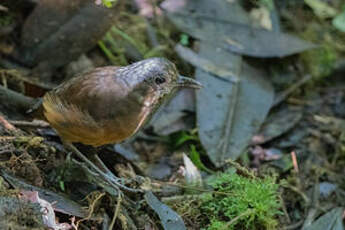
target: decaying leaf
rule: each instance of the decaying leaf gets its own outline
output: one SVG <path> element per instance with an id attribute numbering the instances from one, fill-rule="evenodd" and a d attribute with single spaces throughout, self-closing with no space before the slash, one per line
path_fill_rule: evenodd
<path id="1" fill-rule="evenodd" d="M 262 144 L 272 140 L 275 138 L 280 136 L 294 128 L 302 118 L 302 112 L 297 110 L 285 109 L 284 109 L 275 113 L 268 117 L 268 118 L 263 125 L 260 131 L 257 135 L 253 137 L 253 144 Z"/>
<path id="2" fill-rule="evenodd" d="M 179 28 L 201 40 L 199 56 L 186 48 L 177 46 L 176 50 L 184 59 L 197 67 L 196 74 L 196 79 L 202 83 L 204 88 L 197 93 L 197 122 L 199 129 L 199 134 L 201 142 L 207 151 L 207 153 L 213 163 L 218 166 L 222 165 L 228 158 L 235 159 L 245 150 L 252 136 L 264 120 L 273 101 L 273 90 L 271 85 L 267 80 L 262 77 L 264 73 L 244 63 L 241 56 L 226 51 L 219 47 L 218 32 L 223 33 L 226 26 L 230 23 L 240 23 L 244 25 L 249 24 L 249 19 L 244 10 L 236 3 L 231 3 L 223 1 L 216 1 L 211 3 L 208 1 L 198 1 L 198 6 L 191 2 L 182 10 L 192 12 L 193 16 L 185 20 L 190 20 L 190 24 L 186 23 L 178 16 L 174 15 L 170 15 L 172 20 Z M 212 23 L 216 21 L 218 23 L 208 27 L 203 27 L 203 23 L 194 15 L 202 15 L 202 18 Z"/>
<path id="3" fill-rule="evenodd" d="M 241 57 L 224 51 L 202 43 L 200 49 L 200 56 L 208 61 L 212 60 L 214 66 L 218 66 L 218 69 L 228 69 L 224 73 L 229 72 L 228 79 L 225 74 L 221 77 L 212 74 L 200 68 L 196 69 L 196 79 L 202 83 L 204 88 L 197 93 L 197 121 L 199 129 L 199 134 L 201 142 L 206 149 L 208 155 L 214 164 L 218 166 L 222 165 L 228 158 L 235 159 L 245 150 L 252 136 L 257 130 L 265 118 L 270 108 L 273 101 L 273 89 L 270 83 L 264 77 L 263 72 L 253 68 L 242 61 Z"/>
<path id="4" fill-rule="evenodd" d="M 195 15 L 195 14 L 204 16 L 207 18 L 212 18 L 216 17 L 221 20 L 227 22 L 238 22 L 246 24 L 250 22 L 249 18 L 242 7 L 239 3 L 239 1 L 235 1 L 213 0 L 212 1 L 206 0 L 166 0 L 160 5 L 164 10 L 170 13 L 184 12 L 189 14 L 191 16 Z"/>
<path id="5" fill-rule="evenodd" d="M 54 230 L 65 230 L 72 229 L 71 225 L 67 223 L 58 223 L 56 222 L 55 213 L 51 203 L 50 203 L 45 200 L 40 198 L 37 191 L 27 191 L 23 190 L 22 192 L 21 190 L 21 198 L 26 201 L 29 201 L 33 203 L 37 203 L 40 205 L 41 209 L 42 216 L 43 222 L 46 226 Z"/>
<path id="6" fill-rule="evenodd" d="M 224 17 L 215 13 L 209 15 L 204 13 L 201 6 L 196 7 L 194 4 L 186 6 L 178 12 L 168 13 L 169 19 L 184 32 L 202 41 L 213 44 L 217 44 L 217 46 L 226 50 L 240 54 L 256 57 L 283 57 L 304 51 L 316 47 L 311 43 L 307 42 L 289 34 L 277 31 L 270 31 L 252 26 L 248 24 L 240 22 L 234 18 Z M 236 3 L 227 3 L 229 8 L 236 6 Z M 223 6 L 219 4 L 214 4 L 213 8 Z M 194 11 L 190 9 L 195 7 Z M 202 4 L 199 0 L 198 3 Z"/>
<path id="7" fill-rule="evenodd" d="M 43 199 L 49 202 L 55 202 L 54 209 L 59 212 L 75 216 L 81 217 L 85 217 L 87 216 L 87 212 L 86 210 L 82 208 L 82 206 L 75 202 L 63 196 L 49 190 L 30 185 L 23 181 L 9 174 L 4 170 L 0 170 L 0 175 L 15 188 L 18 189 L 33 191 L 37 191 L 39 196 Z"/>
<path id="8" fill-rule="evenodd" d="M 165 230 L 185 230 L 186 228 L 184 223 L 181 217 L 174 211 L 169 207 L 163 203 L 159 201 L 157 197 L 150 191 L 149 191 L 145 193 L 145 199 L 148 204 L 158 215 L 161 221 L 162 225 Z"/>
<path id="9" fill-rule="evenodd" d="M 338 207 L 340 208 L 335 208 L 325 214 L 319 218 L 310 225 L 302 229 L 305 230 L 344 230 L 344 227 L 342 221 L 343 212 L 344 212 L 343 208 L 342 208 Z"/>
<path id="10" fill-rule="evenodd" d="M 183 159 L 185 168 L 185 179 L 188 185 L 197 186 L 201 186 L 202 184 L 202 178 L 200 173 L 196 166 L 193 163 L 189 157 L 184 153 L 183 155 Z"/>
<path id="11" fill-rule="evenodd" d="M 43 65 L 42 63 L 49 68 L 56 68 L 64 65 L 77 58 L 78 56 L 92 48 L 103 35 L 110 27 L 116 14 L 116 7 L 111 9 L 101 6 L 96 6 L 93 0 L 75 0 L 71 1 L 67 0 L 61 1 L 41 0 L 25 22 L 22 32 L 22 48 L 17 56 L 20 60 L 28 65 L 34 66 L 39 63 Z"/>

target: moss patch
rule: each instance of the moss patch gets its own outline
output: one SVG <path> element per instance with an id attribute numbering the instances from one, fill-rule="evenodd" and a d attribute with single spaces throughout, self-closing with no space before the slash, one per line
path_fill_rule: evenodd
<path id="1" fill-rule="evenodd" d="M 278 223 L 276 217 L 280 212 L 277 191 L 278 187 L 273 177 L 267 177 L 263 179 L 257 178 L 249 178 L 238 175 L 232 170 L 219 174 L 207 183 L 216 191 L 214 193 L 205 195 L 201 206 L 201 210 L 206 213 L 210 221 L 210 225 L 206 228 L 207 230 L 236 229 L 275 229 Z"/>

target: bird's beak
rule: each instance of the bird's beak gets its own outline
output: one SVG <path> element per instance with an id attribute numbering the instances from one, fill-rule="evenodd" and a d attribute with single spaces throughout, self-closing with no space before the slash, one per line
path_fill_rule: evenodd
<path id="1" fill-rule="evenodd" d="M 186 77 L 179 75 L 177 83 L 178 88 L 179 87 L 183 87 L 199 89 L 203 87 L 202 84 L 195 80 L 191 78 L 187 77 Z"/>

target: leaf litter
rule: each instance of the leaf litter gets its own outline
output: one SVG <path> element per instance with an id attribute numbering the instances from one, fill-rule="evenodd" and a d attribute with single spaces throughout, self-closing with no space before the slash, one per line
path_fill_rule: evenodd
<path id="1" fill-rule="evenodd" d="M 221 195 L 207 187 L 191 188 L 183 184 L 187 178 L 177 172 L 183 162 L 183 152 L 187 153 L 191 162 L 187 161 L 191 172 L 203 181 L 216 171 L 222 171 L 229 166 L 229 159 L 236 159 L 255 171 L 237 170 L 237 174 L 246 178 L 264 177 L 270 175 L 277 175 L 281 193 L 282 213 L 274 216 L 279 222 L 279 228 L 298 228 L 303 225 L 307 229 L 343 229 L 342 225 L 344 201 L 343 197 L 344 137 L 343 128 L 344 108 L 344 81 L 328 77 L 337 65 L 330 63 L 343 55 L 338 51 L 343 49 L 340 33 L 334 31 L 342 26 L 339 18 L 333 26 L 336 16 L 332 13 L 327 15 L 329 21 L 323 21 L 317 8 L 320 1 L 306 1 L 301 3 L 264 1 L 245 3 L 241 1 L 197 1 L 163 2 L 161 11 L 155 15 L 153 9 L 160 8 L 146 1 L 140 6 L 143 14 L 152 19 L 137 20 L 130 17 L 136 13 L 128 11 L 126 16 L 121 16 L 114 29 L 102 41 L 104 46 L 86 53 L 87 58 L 96 66 L 112 63 L 129 63 L 140 58 L 152 55 L 165 55 L 173 60 L 184 75 L 192 76 L 195 66 L 195 77 L 204 83 L 204 88 L 196 94 L 183 92 L 164 108 L 160 116 L 148 126 L 144 133 L 128 143 L 134 153 L 123 152 L 125 157 L 115 156 L 111 148 L 104 149 L 102 157 L 122 177 L 139 179 L 138 175 L 147 175 L 145 169 L 157 165 L 170 170 L 163 179 L 149 181 L 145 185 L 156 194 L 146 194 L 146 201 L 133 195 L 120 198 L 112 191 L 97 202 L 88 203 L 79 199 L 97 190 L 97 178 L 90 178 L 82 164 L 76 162 L 58 145 L 56 135 L 46 135 L 50 130 L 30 122 L 12 122 L 15 116 L 1 106 L 9 119 L 1 122 L 1 164 L 12 157 L 12 161 L 0 165 L 11 169 L 16 176 L 24 177 L 29 183 L 18 178 L 16 183 L 2 172 L 0 178 L 5 178 L 15 189 L 10 189 L 6 182 L 0 183 L 1 200 L 4 191 L 16 194 L 16 189 L 37 191 L 38 197 L 52 203 L 60 223 L 71 223 L 67 215 L 84 218 L 89 216 L 81 206 L 91 205 L 95 215 L 79 224 L 79 229 L 100 228 L 107 229 L 112 228 L 133 229 L 144 226 L 148 229 L 177 229 L 170 222 L 176 223 L 182 229 L 198 229 L 202 226 L 225 228 L 253 212 L 244 212 L 225 223 L 215 220 L 210 221 L 197 211 L 203 196 L 212 193 Z M 279 60 L 293 73 L 287 76 L 277 67 L 276 77 L 293 84 L 278 86 L 267 69 L 279 61 L 273 57 L 285 57 Z M 309 31 L 313 24 L 321 22 L 325 32 L 322 39 L 309 38 L 299 30 Z M 35 54 L 51 50 L 39 47 L 26 50 L 29 57 L 28 66 L 40 64 Z M 17 82 L 4 79 L 4 86 L 19 88 L 20 92 L 27 93 L 27 82 L 18 87 Z M 333 47 L 325 52 L 314 52 L 316 45 L 325 42 Z M 33 137 L 22 138 L 28 134 L 34 134 L 39 127 L 44 138 L 40 141 Z M 163 204 L 158 198 L 175 201 L 174 211 Z M 26 204 L 33 215 L 27 217 L 38 221 L 42 219 L 42 214 L 35 215 L 31 204 Z M 160 19 L 165 14 L 178 27 L 179 31 Z M 312 23 L 300 23 L 293 29 L 296 24 L 286 11 L 293 12 L 294 18 Z M 6 44 L 10 32 L 0 36 L 0 48 Z M 57 55 L 57 66 L 70 61 Z M 22 132 L 20 138 L 14 135 L 9 125 Z M 298 53 L 309 49 L 310 55 L 304 55 L 302 63 Z M 5 13 L 14 9 L 4 1 Z M 310 69 L 314 67 L 327 66 L 326 71 Z M 328 6 L 337 9 L 335 1 L 328 1 Z M 67 27 L 62 22 L 55 25 L 54 29 Z M 16 162 L 23 153 L 21 160 L 25 163 L 19 167 Z M 115 37 L 118 42 L 117 48 L 110 44 Z M 40 222 L 31 229 L 45 228 Z M 337 34 L 338 39 L 333 39 L 329 32 Z M 99 55 L 111 49 L 111 55 Z M 49 48 L 57 44 L 44 42 Z M 44 91 L 48 88 L 33 83 Z M 46 78 L 46 85 L 55 85 Z M 61 76 L 60 69 L 52 75 Z M 44 189 L 28 184 L 43 185 Z M 18 199 L 11 197 L 10 201 L 16 203 Z M 273 87 L 279 91 L 274 97 Z M 180 134 L 180 139 L 169 138 Z M 48 37 L 37 33 L 43 40 Z M 26 82 L 32 81 L 29 73 Z M 145 26 L 150 27 L 146 36 Z M 30 177 L 25 170 L 33 172 Z M 1 59 L 1 67 L 6 63 Z M 16 26 L 13 31 L 19 34 Z M 315 57 L 313 62 L 307 58 Z M 14 42 L 11 49 L 18 45 Z M 178 59 L 177 54 L 185 60 Z M 64 192 L 68 197 L 59 194 Z M 300 12 L 306 14 L 302 18 Z M 25 154 L 32 155 L 28 159 Z"/>

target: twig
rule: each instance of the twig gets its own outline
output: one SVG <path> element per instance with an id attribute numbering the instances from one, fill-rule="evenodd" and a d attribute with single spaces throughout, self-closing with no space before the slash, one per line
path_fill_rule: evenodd
<path id="1" fill-rule="evenodd" d="M 299 171 L 299 169 L 297 159 L 296 154 L 293 150 L 291 153 L 292 162 L 294 167 L 294 170 L 297 174 Z"/>
<path id="2" fill-rule="evenodd" d="M 76 222 L 76 228 L 78 229 L 79 224 L 84 221 L 87 220 L 89 220 L 94 212 L 94 210 L 96 203 L 105 195 L 104 191 L 103 193 L 99 194 L 93 201 L 90 206 L 90 210 L 87 217 L 81 219 Z"/>
<path id="3" fill-rule="evenodd" d="M 233 166 L 234 168 L 235 166 L 235 169 L 239 171 L 246 176 L 251 178 L 254 179 L 256 178 L 253 172 L 242 166 L 238 163 L 230 159 L 229 159 L 225 161 L 227 162 L 225 163 L 227 163 Z"/>
<path id="4" fill-rule="evenodd" d="M 304 221 L 302 229 L 304 229 L 308 226 L 310 226 L 318 214 L 318 210 L 320 209 L 319 203 L 320 204 L 319 200 L 320 196 L 320 192 L 318 184 L 319 184 L 319 175 L 316 175 L 316 179 L 312 194 L 312 199 L 310 204 L 310 208 Z"/>
<path id="5" fill-rule="evenodd" d="M 37 101 L 33 98 L 25 96 L 19 93 L 12 90 L 6 88 L 0 85 L 0 102 L 5 105 L 9 107 L 13 107 L 12 106 L 18 109 L 25 111 L 29 110 L 36 102 Z"/>
<path id="6" fill-rule="evenodd" d="M 252 209 L 248 209 L 248 210 L 235 217 L 235 218 L 230 221 L 223 227 L 221 228 L 223 229 L 227 229 L 234 223 L 241 218 L 246 216 L 254 212 L 253 211 Z"/>
<path id="7" fill-rule="evenodd" d="M 16 150 L 13 145 L 14 144 L 7 144 L 3 145 L 0 149 L 0 156 L 1 154 L 12 153 L 16 151 Z"/>
<path id="8" fill-rule="evenodd" d="M 284 185 L 283 183 L 282 186 L 289 189 L 293 191 L 302 197 L 302 199 L 307 203 L 305 204 L 309 205 L 311 201 L 306 194 L 301 191 L 296 187 L 290 184 Z"/>
<path id="9" fill-rule="evenodd" d="M 26 121 L 14 120 L 10 120 L 9 122 L 14 125 L 17 126 L 22 126 L 36 128 L 46 128 L 51 126 L 46 122 L 40 120 Z"/>
<path id="10" fill-rule="evenodd" d="M 292 93 L 297 89 L 300 87 L 312 78 L 311 75 L 308 74 L 284 91 L 279 94 L 274 101 L 271 107 L 273 108 L 274 107 L 278 105 L 282 102 Z"/>
<path id="11" fill-rule="evenodd" d="M 223 192 L 217 191 L 196 187 L 185 185 L 178 184 L 170 182 L 160 182 L 161 184 L 165 184 L 167 185 L 179 187 L 181 188 L 193 190 L 201 192 L 206 192 L 222 195 L 228 196 L 232 196 L 235 194 L 228 192 Z"/>
<path id="12" fill-rule="evenodd" d="M 11 136 L 0 136 L 0 144 L 2 142 L 6 142 L 11 141 L 19 137 Z"/>
<path id="13" fill-rule="evenodd" d="M 16 128 L 8 121 L 2 116 L 0 114 L 0 122 L 2 126 L 6 129 L 10 131 L 16 131 Z"/>
<path id="14" fill-rule="evenodd" d="M 288 223 L 290 224 L 291 223 L 291 219 L 286 208 L 285 202 L 284 201 L 281 195 L 279 195 L 279 198 L 281 203 L 282 209 L 286 218 Z"/>
<path id="15" fill-rule="evenodd" d="M 218 143 L 217 147 L 220 151 L 220 159 L 221 161 L 225 160 L 225 159 L 224 155 L 229 152 L 229 147 L 228 140 L 230 140 L 230 136 L 232 132 L 233 125 L 234 123 L 235 111 L 237 107 L 238 99 L 239 86 L 240 82 L 234 82 L 233 85 L 229 102 L 228 103 L 227 118 L 225 126 L 225 129 L 223 129 L 223 134 L 220 141 Z"/>
<path id="16" fill-rule="evenodd" d="M 181 202 L 184 200 L 190 200 L 197 199 L 201 199 L 202 194 L 193 194 L 189 195 L 180 195 L 169 197 L 163 197 L 161 198 L 162 202 L 168 203 L 172 203 Z"/>
<path id="17" fill-rule="evenodd" d="M 283 227 L 283 230 L 291 230 L 299 228 L 303 223 L 303 220 L 301 220 L 293 224 Z"/>
<path id="18" fill-rule="evenodd" d="M 113 218 L 109 226 L 109 230 L 112 230 L 114 225 L 120 209 L 122 199 L 121 194 L 122 193 L 118 193 L 117 203 L 114 214 Z"/>

